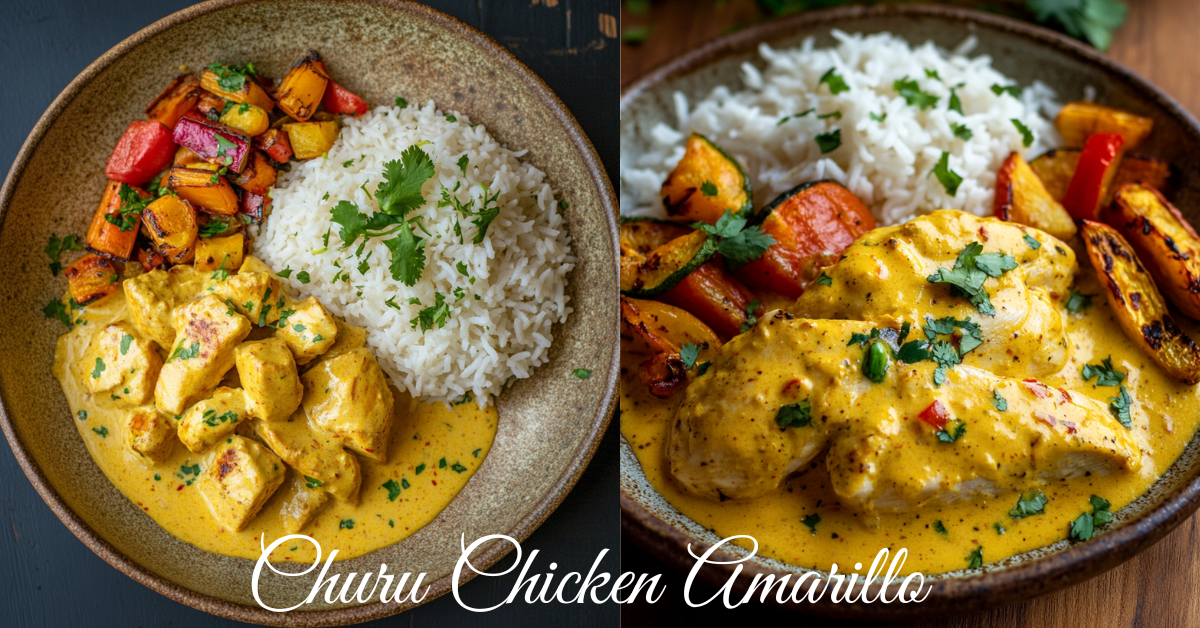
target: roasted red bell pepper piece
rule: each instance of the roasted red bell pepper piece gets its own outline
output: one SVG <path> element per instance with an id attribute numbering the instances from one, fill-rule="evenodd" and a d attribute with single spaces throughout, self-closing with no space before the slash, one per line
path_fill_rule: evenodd
<path id="1" fill-rule="evenodd" d="M 235 172 L 241 172 L 247 162 L 250 149 L 250 138 L 227 126 L 192 114 L 185 114 L 176 125 L 173 136 L 175 142 L 190 149 L 202 158 L 211 163 L 222 165 Z"/>
<path id="2" fill-rule="evenodd" d="M 875 220 L 869 209 L 847 189 L 835 182 L 823 181 L 801 185 L 787 192 L 761 210 L 754 220 L 775 242 L 760 258 L 742 266 L 735 271 L 738 278 L 752 288 L 780 293 L 790 298 L 798 298 L 810 283 L 819 277 L 821 268 L 835 263 L 842 252 L 858 237 L 876 226 Z"/>
<path id="3" fill-rule="evenodd" d="M 133 121 L 126 129 L 113 151 L 106 165 L 106 174 L 108 179 L 125 183 L 137 187 L 143 186 L 172 162 L 176 149 L 176 145 L 170 130 L 159 122 L 147 121 Z"/>
<path id="4" fill-rule="evenodd" d="M 724 269 L 723 263 L 717 258 L 702 265 L 679 284 L 662 295 L 662 301 L 688 311 L 707 325 L 725 342 L 742 332 L 744 324 L 748 323 L 747 307 L 754 299 L 753 293 Z M 761 313 L 762 307 L 757 306 L 754 316 Z"/>
<path id="5" fill-rule="evenodd" d="M 322 103 L 323 108 L 330 113 L 357 116 L 366 113 L 370 107 L 365 101 L 349 90 L 330 80 L 324 93 Z"/>
<path id="6" fill-rule="evenodd" d="M 1121 135 L 1113 133 L 1092 135 L 1087 139 L 1062 204 L 1075 220 L 1096 220 L 1097 211 L 1119 167 L 1123 151 L 1124 140 Z"/>
<path id="7" fill-rule="evenodd" d="M 292 158 L 293 154 L 288 134 L 280 129 L 271 129 L 254 138 L 253 145 L 264 152 L 273 160 L 278 163 L 286 163 Z"/>
<path id="8" fill-rule="evenodd" d="M 946 424 L 950 418 L 950 413 L 939 400 L 936 400 L 919 414 L 919 418 L 924 422 L 938 430 L 944 429 Z"/>

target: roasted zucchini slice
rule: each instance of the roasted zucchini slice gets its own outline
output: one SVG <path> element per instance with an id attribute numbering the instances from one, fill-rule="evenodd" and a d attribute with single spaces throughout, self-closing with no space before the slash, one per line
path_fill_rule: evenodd
<path id="1" fill-rule="evenodd" d="M 1143 348 L 1171 377 L 1189 384 L 1200 382 L 1200 348 L 1179 327 L 1173 319 L 1151 275 L 1144 269 L 1132 247 L 1115 229 L 1105 224 L 1089 220 L 1082 220 L 1081 232 L 1092 264 L 1105 289 L 1108 301 L 1115 316 L 1128 337 Z"/>
<path id="2" fill-rule="evenodd" d="M 1129 242 L 1161 290 L 1185 315 L 1200 320 L 1200 239 L 1193 228 L 1171 204 L 1155 189 L 1139 184 L 1128 184 L 1116 190 L 1113 195 L 1113 202 L 1105 217 L 1106 222 L 1116 227 Z"/>
<path id="3" fill-rule="evenodd" d="M 663 184 L 660 194 L 664 206 L 669 216 L 684 221 L 700 221 L 714 225 L 728 209 L 736 216 L 749 217 L 753 210 L 753 196 L 750 180 L 737 160 L 702 135 L 693 133 L 687 142 L 685 154 Z"/>
<path id="4" fill-rule="evenodd" d="M 700 230 L 696 230 L 672 240 L 647 252 L 644 256 L 635 254 L 623 255 L 621 259 L 621 294 L 638 298 L 650 298 L 659 295 L 676 286 L 715 254 L 717 246 L 716 238 Z"/>

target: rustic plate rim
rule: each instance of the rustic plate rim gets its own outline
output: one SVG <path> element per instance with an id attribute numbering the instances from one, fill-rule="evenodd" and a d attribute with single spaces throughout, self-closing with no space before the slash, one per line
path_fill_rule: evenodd
<path id="1" fill-rule="evenodd" d="M 928 598 L 922 604 L 891 604 L 833 603 L 824 598 L 816 603 L 786 604 L 782 607 L 823 616 L 860 620 L 931 617 L 977 611 L 1040 597 L 1102 574 L 1148 548 L 1193 514 L 1200 505 L 1200 474 L 1196 475 L 1161 503 L 1116 530 L 1053 555 L 1006 569 L 935 581 Z M 1060 33 L 1020 21 L 966 8 L 919 5 L 891 5 L 874 7 L 847 7 L 810 11 L 754 25 L 706 43 L 660 65 L 623 88 L 620 103 L 621 112 L 647 90 L 735 54 L 743 53 L 761 43 L 783 38 L 797 29 L 827 24 L 832 28 L 844 20 L 875 17 L 934 17 L 978 24 L 1027 38 L 1095 66 L 1134 85 L 1173 116 L 1196 137 L 1200 139 L 1200 123 L 1175 100 L 1141 76 L 1090 47 Z M 686 554 L 690 545 L 704 550 L 710 546 L 660 519 L 623 486 L 620 494 L 622 533 L 674 568 L 687 572 L 695 562 Z M 733 573 L 733 564 L 712 566 L 699 571 L 699 577 L 714 587 L 721 587 Z M 735 589 L 744 591 L 747 580 L 758 574 L 780 577 L 786 573 L 745 561 Z M 716 551 L 713 560 L 737 560 L 732 554 Z M 622 435 L 620 447 L 630 447 Z M 1200 438 L 1200 430 L 1191 439 Z"/>
<path id="2" fill-rule="evenodd" d="M 154 573 L 122 554 L 65 504 L 27 452 L 11 424 L 4 388 L 0 385 L 0 426 L 21 468 L 41 498 L 70 531 L 98 556 L 135 581 L 177 602 L 220 617 L 264 625 L 291 626 L 338 626 L 384 618 L 436 599 L 451 590 L 452 573 L 430 583 L 427 595 L 419 603 L 374 603 L 339 609 L 277 613 L 220 599 L 181 586 Z M 591 141 L 568 108 L 537 74 L 489 35 L 444 12 L 410 0 L 350 0 L 357 4 L 377 6 L 435 22 L 474 44 L 517 76 L 551 112 L 566 132 L 600 194 L 610 245 L 616 260 L 618 235 L 616 217 L 620 210 L 611 183 Z M 122 40 L 82 70 L 47 107 L 21 146 L 0 189 L 0 226 L 2 230 L 15 188 L 39 142 L 72 100 L 104 69 L 147 40 L 179 24 L 233 6 L 254 4 L 263 0 L 208 0 L 165 16 Z M 592 417 L 586 438 L 543 498 L 505 534 L 522 542 L 552 514 L 577 482 L 594 455 L 615 411 L 620 352 L 614 352 L 614 358 L 605 367 L 606 378 L 601 403 Z M 511 551 L 509 543 L 494 543 L 471 562 L 484 571 Z M 460 586 L 477 575 L 473 569 L 459 577 Z"/>

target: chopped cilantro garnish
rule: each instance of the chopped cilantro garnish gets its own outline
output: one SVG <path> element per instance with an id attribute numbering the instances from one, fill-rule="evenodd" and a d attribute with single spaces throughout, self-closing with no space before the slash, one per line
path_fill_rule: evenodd
<path id="1" fill-rule="evenodd" d="M 458 473 L 464 473 L 468 468 L 461 464 L 460 462 L 456 461 L 451 467 L 452 470 Z"/>
<path id="2" fill-rule="evenodd" d="M 825 84 L 829 86 L 831 94 L 835 95 L 850 90 L 842 75 L 836 73 L 836 68 L 831 68 L 823 74 L 819 81 L 818 85 Z"/>
<path id="3" fill-rule="evenodd" d="M 401 490 L 399 484 L 394 479 L 390 479 L 381 485 L 381 487 L 387 490 L 389 501 L 394 501 L 400 494 Z"/>
<path id="4" fill-rule="evenodd" d="M 966 428 L 966 423 L 957 419 L 946 424 L 944 428 L 935 433 L 940 443 L 954 443 L 965 434 Z"/>
<path id="5" fill-rule="evenodd" d="M 57 319 L 69 328 L 72 327 L 69 313 L 67 307 L 59 300 L 56 299 L 49 302 L 42 310 L 46 318 Z"/>
<path id="6" fill-rule="evenodd" d="M 951 88 L 948 104 L 948 110 L 957 112 L 961 115 L 965 115 L 963 113 L 961 100 L 956 92 L 956 88 Z"/>
<path id="7" fill-rule="evenodd" d="M 826 154 L 835 150 L 841 146 L 842 142 L 840 129 L 835 129 L 827 133 L 815 135 L 814 139 L 820 150 L 821 154 Z"/>
<path id="8" fill-rule="evenodd" d="M 307 488 L 312 489 L 319 488 L 323 486 L 323 482 L 319 480 L 305 475 L 304 478 Z"/>
<path id="9" fill-rule="evenodd" d="M 715 225 L 700 222 L 694 223 L 692 227 L 720 238 L 717 251 L 736 267 L 758 258 L 775 242 L 774 238 L 764 232 L 757 226 L 746 227 L 747 218 L 735 217 L 729 209 L 724 214 Z"/>
<path id="10" fill-rule="evenodd" d="M 1003 412 L 1007 411 L 1008 406 L 1007 401 L 1000 393 L 998 390 L 993 390 L 993 401 L 994 405 L 998 411 Z"/>
<path id="11" fill-rule="evenodd" d="M 1078 313 L 1084 311 L 1092 306 L 1092 295 L 1087 295 L 1077 291 L 1072 291 L 1067 301 L 1066 306 L 1067 310 L 1074 313 Z"/>
<path id="12" fill-rule="evenodd" d="M 133 336 L 126 334 L 122 334 L 122 337 L 120 341 L 119 349 L 121 355 L 126 355 L 131 344 L 133 340 Z"/>
<path id="13" fill-rule="evenodd" d="M 446 468 L 447 466 L 447 462 L 445 458 L 444 457 L 439 460 L 438 464 L 438 468 Z"/>
<path id="14" fill-rule="evenodd" d="M 951 123 L 951 129 L 954 136 L 964 141 L 969 141 L 973 136 L 973 132 L 965 124 L 957 123 Z"/>
<path id="15" fill-rule="evenodd" d="M 106 221 L 118 227 L 119 231 L 126 232 L 135 229 L 145 208 L 156 199 L 152 197 L 142 199 L 136 190 L 122 182 L 117 194 L 121 202 L 116 212 L 107 213 L 104 217 Z"/>
<path id="16" fill-rule="evenodd" d="M 52 234 L 44 251 L 51 261 L 49 265 L 53 275 L 57 276 L 62 269 L 62 265 L 59 261 L 60 253 L 71 250 L 84 250 L 79 244 L 77 236 L 73 235 L 67 235 L 60 239 L 54 234 Z"/>
<path id="17" fill-rule="evenodd" d="M 1101 365 L 1086 364 L 1082 369 L 1082 377 L 1085 382 L 1095 377 L 1097 378 L 1096 386 L 1118 386 L 1124 381 L 1126 374 L 1116 370 L 1113 367 L 1110 357 L 1103 359 Z"/>
<path id="18" fill-rule="evenodd" d="M 252 63 L 248 63 L 242 66 L 214 63 L 208 66 L 208 70 L 212 71 L 217 77 L 218 86 L 223 90 L 227 92 L 239 92 L 243 90 L 247 77 L 257 75 Z"/>
<path id="19" fill-rule="evenodd" d="M 420 474 L 426 469 L 426 465 L 423 463 L 419 465 L 414 469 L 415 476 Z"/>
<path id="20" fill-rule="evenodd" d="M 445 114 L 445 119 L 450 122 L 455 122 L 457 121 L 456 116 L 449 114 Z"/>
<path id="21" fill-rule="evenodd" d="M 355 525 L 355 521 L 352 519 L 347 519 L 339 521 L 339 529 L 353 529 Z"/>
<path id="22" fill-rule="evenodd" d="M 1009 512 L 1009 516 L 1015 519 L 1023 518 L 1044 513 L 1045 507 L 1049 501 L 1044 495 L 1040 489 L 1036 489 L 1022 495 L 1018 500 L 1016 504 Z"/>
<path id="23" fill-rule="evenodd" d="M 93 433 L 94 432 L 103 438 L 106 438 L 108 434 L 108 430 L 107 427 L 102 426 L 98 428 L 92 428 Z"/>
<path id="24" fill-rule="evenodd" d="M 944 535 L 948 535 L 948 532 L 941 520 L 935 520 L 931 526 L 933 530 L 939 534 Z"/>
<path id="25" fill-rule="evenodd" d="M 784 405 L 777 411 L 776 420 L 782 431 L 788 427 L 799 428 L 812 425 L 811 405 L 810 401 L 806 399 L 793 404 Z"/>
<path id="26" fill-rule="evenodd" d="M 95 365 L 93 370 L 91 374 L 92 379 L 98 379 L 102 373 L 106 370 L 106 366 L 101 358 L 97 357 L 95 361 Z"/>
<path id="27" fill-rule="evenodd" d="M 807 516 L 801 520 L 802 524 L 809 528 L 812 533 L 815 534 L 816 528 L 821 520 L 819 514 L 815 513 Z"/>
<path id="28" fill-rule="evenodd" d="M 1125 386 L 1120 385 L 1118 397 L 1110 398 L 1110 410 L 1120 423 L 1127 428 L 1132 426 L 1131 410 L 1133 399 Z"/>
<path id="29" fill-rule="evenodd" d="M 967 297 L 981 314 L 994 315 L 995 311 L 988 294 L 982 285 L 988 277 L 999 277 L 1004 273 L 1017 267 L 1015 259 L 1010 255 L 997 253 L 983 254 L 983 246 L 977 242 L 972 242 L 958 255 L 953 269 L 941 268 L 926 279 L 932 283 L 949 284 L 962 295 Z"/>
<path id="30" fill-rule="evenodd" d="M 923 110 L 933 107 L 937 104 L 939 98 L 931 94 L 921 91 L 919 85 L 916 80 L 910 80 L 906 77 L 894 81 L 893 88 L 910 106 L 916 106 Z"/>
<path id="31" fill-rule="evenodd" d="M 1034 141 L 1034 137 L 1032 131 L 1018 119 L 1014 118 L 1010 120 L 1022 136 L 1023 146 L 1027 148 L 1031 146 Z"/>
<path id="32" fill-rule="evenodd" d="M 820 275 L 815 282 L 824 286 L 830 286 L 832 283 L 832 278 L 823 272 Z"/>
<path id="33" fill-rule="evenodd" d="M 1040 242 L 1031 236 L 1027 234 L 1023 235 L 1023 239 L 1027 245 L 1031 250 L 1037 250 L 1042 246 Z"/>
<path id="34" fill-rule="evenodd" d="M 395 106 L 401 108 L 405 108 L 407 105 L 407 100 L 401 97 L 396 97 L 394 101 Z"/>
<path id="35" fill-rule="evenodd" d="M 1095 529 L 1103 526 L 1111 522 L 1113 518 L 1109 501 L 1093 494 L 1090 499 L 1093 509 L 1093 513 L 1083 513 L 1071 523 L 1069 536 L 1071 540 L 1082 541 L 1088 540 L 1094 536 Z"/>
<path id="36" fill-rule="evenodd" d="M 691 343 L 687 343 L 681 347 L 680 354 L 685 369 L 690 369 L 695 363 L 698 357 L 700 348 L 698 345 Z"/>
<path id="37" fill-rule="evenodd" d="M 419 325 L 423 333 L 433 328 L 441 328 L 449 317 L 451 312 L 448 304 L 445 303 L 445 296 L 440 293 L 435 293 L 435 305 L 420 310 L 417 317 L 409 321 L 415 330 Z"/>
<path id="38" fill-rule="evenodd" d="M 457 164 L 462 174 L 465 176 L 467 168 L 469 164 L 469 158 L 465 153 L 458 159 Z"/>
<path id="39" fill-rule="evenodd" d="M 955 196 L 959 187 L 963 181 L 963 177 L 949 168 L 949 153 L 944 151 L 932 171 L 932 173 L 943 186 L 948 195 Z"/>
<path id="40" fill-rule="evenodd" d="M 193 343 L 190 348 L 184 348 L 184 341 L 181 340 L 180 344 L 176 347 L 166 361 L 170 362 L 176 359 L 189 359 L 197 357 L 199 354 L 200 344 L 197 342 Z"/>
<path id="41" fill-rule="evenodd" d="M 745 308 L 746 320 L 742 323 L 740 331 L 744 333 L 754 327 L 758 321 L 756 314 L 757 311 L 761 305 L 761 301 L 757 299 L 753 299 Z"/>
<path id="42" fill-rule="evenodd" d="M 983 563 L 982 546 L 978 546 L 966 557 L 969 569 L 975 569 L 981 567 Z"/>
<path id="43" fill-rule="evenodd" d="M 591 375 L 592 371 L 587 369 L 579 368 L 573 370 L 573 375 L 579 379 L 584 380 L 589 379 Z"/>
<path id="44" fill-rule="evenodd" d="M 887 117 L 887 113 L 885 112 L 881 114 L 876 114 L 872 112 L 869 115 L 872 120 L 879 122 L 885 121 Z"/>
<path id="45" fill-rule="evenodd" d="M 301 270 L 296 275 L 297 279 L 303 284 L 308 284 L 310 281 L 310 276 L 308 272 Z"/>
<path id="46" fill-rule="evenodd" d="M 705 180 L 702 184 L 700 188 L 701 193 L 705 197 L 714 197 L 718 195 L 718 189 L 711 181 Z"/>
<path id="47" fill-rule="evenodd" d="M 992 92 L 998 96 L 1000 96 L 1006 93 L 1015 98 L 1020 98 L 1023 92 L 1019 85 L 1015 85 L 1005 86 L 997 84 L 993 84 L 990 88 Z"/>
<path id="48" fill-rule="evenodd" d="M 709 360 L 698 365 L 697 370 L 697 377 L 705 375 L 711 364 Z"/>

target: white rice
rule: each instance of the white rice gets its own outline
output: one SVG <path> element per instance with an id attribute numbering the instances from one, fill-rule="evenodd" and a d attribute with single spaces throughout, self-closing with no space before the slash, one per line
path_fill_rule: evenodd
<path id="1" fill-rule="evenodd" d="M 483 406 L 512 378 L 525 378 L 548 359 L 553 323 L 563 323 L 572 310 L 567 304 L 566 277 L 575 264 L 565 223 L 543 172 L 518 160 L 524 153 L 503 148 L 481 125 L 470 125 L 466 115 L 455 112 L 452 122 L 430 102 L 423 106 L 377 107 L 357 119 L 347 118 L 338 140 L 327 156 L 299 163 L 280 178 L 272 195 L 274 208 L 255 239 L 255 253 L 276 270 L 292 269 L 285 282 L 292 291 L 317 297 L 330 311 L 367 330 L 367 341 L 379 363 L 398 387 L 426 400 L 459 401 L 468 393 Z M 392 279 L 388 266 L 391 258 L 382 238 L 372 238 L 356 258 L 357 244 L 343 251 L 337 225 L 331 223 L 331 208 L 342 200 L 352 201 L 367 215 L 379 210 L 373 192 L 383 180 L 384 162 L 397 159 L 406 148 L 419 143 L 434 163 L 435 174 L 423 187 L 424 205 L 413 213 L 432 237 L 417 228 L 416 235 L 425 238 L 426 265 L 421 280 L 412 288 Z M 443 187 L 452 189 L 460 182 L 459 199 L 480 205 L 484 184 L 499 195 L 500 212 L 480 244 L 472 244 L 478 228 L 460 216 L 464 245 L 455 235 L 456 210 L 437 207 Z M 452 312 L 443 327 L 423 332 L 410 323 L 421 309 L 435 304 L 435 293 L 444 294 Z M 465 176 L 456 163 L 464 153 L 470 160 Z M 343 269 L 349 273 L 349 281 L 332 281 Z M 464 262 L 473 283 L 455 267 Z M 365 258 L 370 266 L 363 274 L 356 267 Z M 299 282 L 300 270 L 309 273 L 310 283 Z M 456 287 L 464 292 L 461 301 L 453 297 Z M 327 251 L 321 241 L 329 231 Z"/>
<path id="2" fill-rule="evenodd" d="M 658 191 L 683 154 L 685 141 L 692 131 L 704 134 L 740 161 L 752 181 L 756 209 L 799 183 L 831 178 L 843 184 L 870 207 L 881 225 L 892 225 L 937 209 L 954 208 L 978 215 L 991 214 L 996 171 L 1012 151 L 1035 155 L 1058 144 L 1059 138 L 1050 121 L 1059 109 L 1054 91 L 1040 82 L 1024 87 L 1021 98 L 993 93 L 992 85 L 1008 86 L 1016 83 L 992 68 L 990 56 L 966 57 L 976 44 L 972 36 L 950 53 L 928 42 L 915 48 L 893 34 L 848 34 L 834 29 L 837 47 L 815 50 L 811 37 L 796 49 L 776 50 L 764 44 L 759 50 L 766 69 L 747 63 L 742 66 L 742 86 L 717 86 L 708 96 L 690 105 L 683 93 L 674 93 L 675 123 L 636 129 L 637 141 L 623 140 L 620 171 L 622 214 L 664 216 Z M 921 90 L 939 97 L 935 107 L 923 111 L 907 102 L 892 88 L 895 81 L 907 77 L 918 82 Z M 931 173 L 944 151 L 949 153 L 949 168 L 964 178 L 953 197 Z M 842 146 L 823 156 L 813 137 L 840 128 Z M 819 79 L 833 67 L 851 89 L 835 95 Z M 1031 147 L 1025 147 L 1012 118 L 1028 126 L 1036 139 Z M 950 89 L 962 83 L 956 90 L 965 114 L 949 111 Z M 967 141 L 956 138 L 951 124 L 965 124 L 974 136 Z M 811 109 L 816 112 L 778 124 L 782 118 Z M 840 111 L 841 119 L 815 117 Z M 935 71 L 940 79 L 927 76 L 926 70 Z M 870 116 L 887 114 L 881 123 Z"/>

